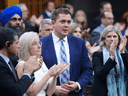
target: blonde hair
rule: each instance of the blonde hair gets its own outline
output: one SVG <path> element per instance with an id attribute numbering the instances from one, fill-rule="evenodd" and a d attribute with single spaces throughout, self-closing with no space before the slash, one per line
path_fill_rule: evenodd
<path id="1" fill-rule="evenodd" d="M 75 15 L 74 18 L 74 22 L 79 23 L 77 20 L 77 18 L 79 14 L 79 12 L 82 12 L 85 18 L 85 19 L 81 24 L 81 25 L 83 28 L 87 27 L 87 17 L 84 11 L 82 10 L 78 10 Z"/>
<path id="2" fill-rule="evenodd" d="M 20 38 L 19 39 L 19 43 L 20 47 L 18 51 L 19 60 L 27 60 L 30 56 L 29 50 L 29 46 L 32 45 L 32 44 L 34 40 L 34 39 L 38 37 L 38 34 L 35 32 L 27 32 L 23 34 L 22 34 Z"/>
<path id="3" fill-rule="evenodd" d="M 75 29 L 79 27 L 81 30 L 82 32 L 82 26 L 80 24 L 76 23 L 72 23 L 69 34 L 73 35 L 74 31 L 75 31 Z"/>
<path id="4" fill-rule="evenodd" d="M 109 32 L 114 31 L 116 32 L 119 38 L 119 42 L 118 45 L 119 45 L 122 39 L 124 39 L 122 35 L 120 30 L 115 26 L 114 25 L 110 25 L 106 27 L 101 34 L 100 39 L 100 45 L 102 49 L 105 45 L 106 47 L 105 41 L 104 41 L 106 36 Z M 118 47 L 119 47 L 120 46 L 118 46 Z"/>

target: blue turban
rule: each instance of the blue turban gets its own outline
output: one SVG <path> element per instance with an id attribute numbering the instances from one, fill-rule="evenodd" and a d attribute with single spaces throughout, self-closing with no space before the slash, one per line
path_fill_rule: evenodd
<path id="1" fill-rule="evenodd" d="M 11 6 L 3 10 L 0 15 L 0 21 L 3 27 L 4 27 L 9 20 L 16 14 L 18 14 L 22 19 L 22 11 L 18 6 L 14 5 L 15 6 Z"/>

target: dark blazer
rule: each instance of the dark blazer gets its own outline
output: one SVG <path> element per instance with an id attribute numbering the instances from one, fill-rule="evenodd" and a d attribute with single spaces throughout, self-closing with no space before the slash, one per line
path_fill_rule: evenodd
<path id="1" fill-rule="evenodd" d="M 47 14 L 46 12 L 41 12 L 43 13 L 40 13 L 38 17 L 41 15 L 43 15 L 43 17 L 44 19 L 49 18 L 50 20 L 50 18 Z"/>
<path id="2" fill-rule="evenodd" d="M 109 73 L 112 68 L 115 68 L 113 67 L 117 64 L 115 60 L 113 61 L 110 57 L 104 66 L 103 63 L 103 53 L 100 51 L 96 52 L 93 54 L 92 65 L 93 63 L 94 75 L 94 81 L 92 85 L 91 92 L 90 91 L 91 95 L 96 96 L 107 96 L 107 92 L 108 92 L 107 88 L 106 77 Z M 121 54 L 121 55 L 123 59 L 123 61 L 127 71 L 128 71 L 127 69 L 128 67 L 128 60 L 125 58 L 128 58 L 128 53 L 124 53 L 126 54 Z"/>
<path id="3" fill-rule="evenodd" d="M 90 32 L 91 34 L 93 30 L 101 24 L 101 22 L 100 15 L 96 16 L 98 17 L 95 17 L 91 23 L 90 30 L 91 28 Z"/>
<path id="4" fill-rule="evenodd" d="M 1 56 L 0 57 L 0 96 L 21 96 L 26 92 L 30 85 L 32 83 L 30 79 L 27 75 L 23 75 L 19 81 L 18 80 L 18 84 L 16 81 L 13 74 L 9 68 L 7 64 Z"/>
<path id="5" fill-rule="evenodd" d="M 92 68 L 90 62 L 90 60 L 88 56 L 88 52 L 85 46 L 85 41 L 82 39 L 77 37 L 71 36 L 73 35 L 68 35 L 69 50 L 70 54 L 70 64 L 71 62 L 70 71 L 70 80 L 73 81 L 78 82 L 80 85 L 83 90 L 92 76 Z M 52 34 L 49 35 L 44 37 L 39 40 L 42 42 L 42 52 L 43 60 L 48 68 L 52 67 L 54 64 L 58 64 L 56 55 L 54 46 L 52 36 Z M 67 96 L 82 96 L 82 90 L 78 91 L 80 92 L 76 92 L 74 91 L 68 94 L 70 95 Z M 60 82 L 58 78 L 57 83 L 59 86 L 60 84 Z"/>

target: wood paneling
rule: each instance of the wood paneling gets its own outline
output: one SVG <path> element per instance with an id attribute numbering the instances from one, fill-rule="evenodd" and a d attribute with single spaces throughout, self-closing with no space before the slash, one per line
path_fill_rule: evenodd
<path id="1" fill-rule="evenodd" d="M 8 0 L 0 0 L 0 10 L 2 10 L 6 8 L 8 6 L 7 1 Z"/>
<path id="2" fill-rule="evenodd" d="M 45 10 L 45 6 L 46 2 L 50 1 L 48 0 L 19 0 L 19 3 L 25 3 L 27 5 L 29 12 L 29 18 L 33 15 L 34 15 L 38 16 L 39 14 L 40 13 L 44 11 Z M 64 4 L 65 2 L 65 0 L 53 0 L 55 3 L 55 7 L 59 6 L 60 4 Z"/>
<path id="3" fill-rule="evenodd" d="M 8 0 L 8 7 L 14 5 L 18 4 L 19 2 L 19 0 Z"/>

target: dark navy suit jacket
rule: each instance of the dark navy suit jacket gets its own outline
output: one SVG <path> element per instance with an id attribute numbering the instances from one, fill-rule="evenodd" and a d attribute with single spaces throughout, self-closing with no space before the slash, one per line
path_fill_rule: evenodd
<path id="1" fill-rule="evenodd" d="M 43 15 L 44 20 L 45 19 L 50 18 L 47 14 L 46 12 L 41 12 L 43 13 L 40 13 L 38 17 L 41 15 Z"/>
<path id="2" fill-rule="evenodd" d="M 70 58 L 70 64 L 71 62 L 70 69 L 70 80 L 73 81 L 78 82 L 80 84 L 81 88 L 82 89 L 84 89 L 88 82 L 92 76 L 92 69 L 89 57 L 88 56 L 88 52 L 85 46 L 85 41 L 83 39 L 76 37 L 75 37 L 71 35 L 66 36 L 68 37 L 69 48 Z M 58 64 L 56 55 L 54 46 L 52 36 L 52 34 L 49 35 L 44 37 L 39 40 L 42 42 L 42 52 L 43 60 L 48 68 L 52 67 L 54 64 Z M 74 92 L 76 91 L 70 92 L 68 96 L 82 96 L 82 90 L 81 90 L 78 92 Z M 60 83 L 59 78 L 57 81 L 57 85 L 61 84 Z"/>
<path id="3" fill-rule="evenodd" d="M 13 74 L 9 68 L 7 64 L 1 56 L 0 57 L 0 96 L 23 96 L 23 95 L 27 90 L 31 84 L 32 83 L 30 78 L 26 75 L 23 75 L 19 80 L 17 83 L 16 81 Z"/>

